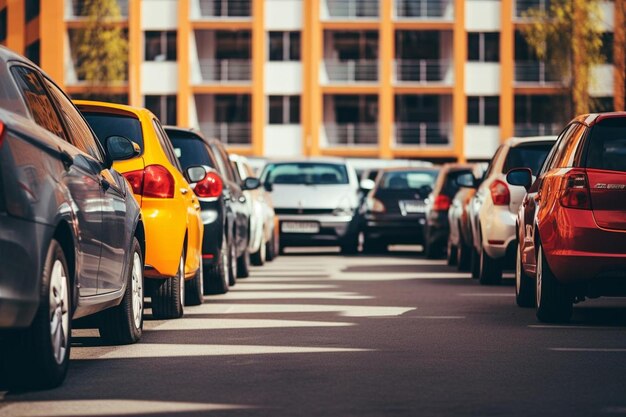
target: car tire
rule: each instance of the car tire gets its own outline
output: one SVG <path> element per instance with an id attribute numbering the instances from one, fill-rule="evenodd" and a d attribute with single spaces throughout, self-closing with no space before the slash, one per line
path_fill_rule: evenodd
<path id="1" fill-rule="evenodd" d="M 536 300 L 536 314 L 539 321 L 546 323 L 565 323 L 570 321 L 573 311 L 572 298 L 567 292 L 565 287 L 558 282 L 549 267 L 543 253 L 543 249 L 541 244 L 539 244 L 537 259 Z"/>
<path id="2" fill-rule="evenodd" d="M 236 254 L 236 250 L 234 242 L 230 242 L 229 249 L 229 253 L 228 260 L 229 264 L 228 273 L 229 285 L 232 286 L 236 285 L 237 281 L 238 273 L 237 269 L 238 264 Z"/>
<path id="3" fill-rule="evenodd" d="M 471 248 L 471 256 L 470 265 L 471 275 L 472 279 L 477 279 L 479 278 L 480 266 L 480 256 L 475 248 Z"/>
<path id="4" fill-rule="evenodd" d="M 470 271 L 471 267 L 471 248 L 464 244 L 462 239 L 457 247 L 457 270 L 463 272 Z"/>
<path id="5" fill-rule="evenodd" d="M 243 253 L 237 260 L 237 278 L 245 278 L 249 277 L 250 273 L 250 255 L 247 246 Z"/>
<path id="6" fill-rule="evenodd" d="M 47 389 L 59 386 L 65 378 L 68 370 L 71 346 L 70 339 L 72 320 L 72 291 L 70 285 L 69 268 L 62 248 L 58 241 L 53 238 L 48 249 L 41 279 L 41 287 L 39 307 L 30 327 L 10 332 L 4 335 L 4 339 L 0 341 L 0 386 L 4 389 Z M 53 337 L 53 326 L 56 331 Z"/>
<path id="7" fill-rule="evenodd" d="M 193 278 L 185 281 L 185 306 L 194 306 L 201 305 L 204 301 L 203 297 L 204 293 L 203 264 L 201 259 L 200 262 L 199 267 Z"/>
<path id="8" fill-rule="evenodd" d="M 266 244 L 266 261 L 272 261 L 276 258 L 277 254 L 276 247 L 276 242 L 275 235 L 273 232 L 272 235 L 270 239 Z"/>
<path id="9" fill-rule="evenodd" d="M 265 238 L 263 235 L 261 243 L 258 250 L 250 255 L 250 261 L 252 265 L 257 266 L 263 266 L 267 258 L 267 243 Z"/>
<path id="10" fill-rule="evenodd" d="M 457 246 L 452 244 L 452 242 L 450 238 L 449 238 L 447 242 L 446 261 L 448 266 L 455 266 L 457 263 Z"/>
<path id="11" fill-rule="evenodd" d="M 217 258 L 216 262 L 204 271 L 204 295 L 219 294 L 224 294 L 228 292 L 229 288 L 229 269 L 230 264 L 229 259 L 229 254 L 227 241 L 225 235 L 222 238 L 222 244 L 220 249 L 217 254 Z"/>
<path id="12" fill-rule="evenodd" d="M 498 260 L 490 257 L 486 252 L 484 248 L 482 248 L 480 256 L 479 267 L 479 274 L 478 278 L 481 285 L 496 285 L 500 283 L 502 279 L 502 269 L 501 262 Z"/>
<path id="13" fill-rule="evenodd" d="M 341 254 L 346 255 L 353 255 L 358 253 L 359 249 L 359 233 L 352 233 L 345 237 L 344 242 L 340 245 Z"/>
<path id="14" fill-rule="evenodd" d="M 379 239 L 369 238 L 365 236 L 363 244 L 363 252 L 370 254 L 376 254 L 385 253 L 388 249 L 387 245 L 380 240 Z"/>
<path id="15" fill-rule="evenodd" d="M 515 279 L 515 286 L 516 304 L 520 307 L 528 308 L 535 307 L 535 284 L 533 279 L 524 272 L 521 259 L 521 248 L 519 242 L 517 246 L 516 256 Z"/>
<path id="16" fill-rule="evenodd" d="M 152 295 L 152 314 L 154 319 L 162 320 L 163 319 L 173 319 L 182 317 L 184 313 L 185 291 L 185 285 L 184 262 L 185 257 L 183 252 L 179 261 L 179 267 L 176 276 L 169 278 L 163 279 L 159 282 Z"/>
<path id="17" fill-rule="evenodd" d="M 144 266 L 142 252 L 140 245 L 137 239 L 133 238 L 130 262 L 128 266 L 126 287 L 123 299 L 119 305 L 108 309 L 99 314 L 99 330 L 101 339 L 107 344 L 115 345 L 136 343 L 141 337 L 143 326 L 144 292 L 143 271 Z"/>

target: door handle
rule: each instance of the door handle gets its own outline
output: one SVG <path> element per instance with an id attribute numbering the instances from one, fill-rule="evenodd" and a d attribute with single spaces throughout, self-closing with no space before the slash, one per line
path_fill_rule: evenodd
<path id="1" fill-rule="evenodd" d="M 180 188 L 180 190 L 181 194 L 186 195 L 188 193 L 188 189 L 186 188 Z"/>

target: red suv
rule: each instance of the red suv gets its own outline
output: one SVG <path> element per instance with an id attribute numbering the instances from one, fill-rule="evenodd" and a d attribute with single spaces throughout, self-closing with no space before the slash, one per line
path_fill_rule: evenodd
<path id="1" fill-rule="evenodd" d="M 601 296 L 626 296 L 626 111 L 578 116 L 563 130 L 534 182 L 530 170 L 523 168 L 508 171 L 507 180 L 510 184 L 524 186 L 528 192 L 519 211 L 517 227 L 518 241 L 516 269 L 516 298 L 518 305 L 529 307 L 536 305 L 538 320 L 546 322 L 561 322 L 570 320 L 573 302 Z"/>

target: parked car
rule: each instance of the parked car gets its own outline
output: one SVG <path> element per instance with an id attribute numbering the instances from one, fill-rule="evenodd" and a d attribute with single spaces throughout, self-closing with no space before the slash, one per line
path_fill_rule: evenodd
<path id="1" fill-rule="evenodd" d="M 146 287 L 151 297 L 152 316 L 158 319 L 180 318 L 184 312 L 184 305 L 200 305 L 203 300 L 202 259 L 201 248 L 203 233 L 199 202 L 185 178 L 170 142 L 159 121 L 149 110 L 118 104 L 87 101 L 76 101 L 77 105 L 101 141 L 112 135 L 128 138 L 139 146 L 140 156 L 114 163 L 115 168 L 123 174 L 131 185 L 135 197 L 140 206 L 145 222 L 147 246 L 146 251 Z"/>
<path id="2" fill-rule="evenodd" d="M 267 190 L 271 192 L 275 211 L 279 218 L 280 228 L 280 252 L 287 246 L 339 245 L 343 253 L 357 253 L 359 244 L 358 183 L 356 173 L 349 163 L 340 159 L 319 158 L 303 160 L 274 162 L 267 164 L 261 176 L 261 180 Z"/>
<path id="3" fill-rule="evenodd" d="M 5 48 L 0 47 L 0 270 L 0 386 L 49 388 L 61 384 L 67 373 L 71 347 L 72 319 L 94 315 L 102 338 L 108 343 L 123 344 L 136 342 L 141 336 L 143 325 L 143 282 L 144 226 L 140 211 L 123 177 L 112 168 L 113 161 L 135 157 L 138 151 L 129 140 L 115 136 L 107 136 L 102 147 L 79 112 L 62 90 L 35 65 Z"/>
<path id="4" fill-rule="evenodd" d="M 471 173 L 472 166 L 468 164 L 463 164 L 449 163 L 443 165 L 440 170 L 433 190 L 425 202 L 426 223 L 423 232 L 424 252 L 427 258 L 438 258 L 443 256 L 446 246 L 449 232 L 448 213 L 452 199 L 460 188 L 455 179 L 462 174 Z"/>
<path id="5" fill-rule="evenodd" d="M 236 174 L 244 189 L 250 215 L 250 231 L 249 248 L 251 263 L 256 266 L 260 266 L 264 264 L 266 260 L 273 260 L 278 252 L 278 237 L 276 237 L 277 228 L 275 227 L 276 219 L 271 197 L 265 189 L 260 187 L 253 189 L 243 186 L 246 182 L 250 182 L 254 178 L 256 181 L 255 173 L 245 157 L 239 155 L 231 154 L 230 159 Z"/>
<path id="6" fill-rule="evenodd" d="M 386 250 L 389 244 L 421 244 L 423 240 L 423 229 L 425 222 L 425 200 L 432 190 L 438 173 L 437 168 L 388 168 L 380 171 L 373 189 L 368 194 L 362 207 L 364 219 L 362 228 L 364 236 L 363 249 L 367 252 L 376 252 Z"/>
<path id="7" fill-rule="evenodd" d="M 471 174 L 458 179 L 465 184 L 477 189 L 471 201 L 471 213 L 474 217 L 472 235 L 474 271 L 481 284 L 497 284 L 501 282 L 503 269 L 514 265 L 516 241 L 515 227 L 517 212 L 525 193 L 524 187 L 511 186 L 506 183 L 506 174 L 509 170 L 519 167 L 530 167 L 535 176 L 557 138 L 549 136 L 529 138 L 512 138 L 498 148 L 480 185 Z"/>
<path id="8" fill-rule="evenodd" d="M 449 232 L 447 248 L 447 261 L 448 265 L 456 265 L 459 271 L 467 271 L 470 267 L 472 244 L 471 226 L 469 221 L 468 206 L 476 191 L 474 188 L 461 187 L 452 200 L 448 214 Z M 488 166 L 488 163 L 476 163 L 473 168 L 472 173 L 479 183 L 482 180 Z"/>
<path id="9" fill-rule="evenodd" d="M 563 131 L 535 180 L 532 167 L 519 168 L 508 171 L 507 180 L 510 184 L 523 187 L 528 191 L 520 207 L 517 218 L 516 298 L 518 305 L 529 307 L 536 303 L 537 317 L 544 322 L 568 321 L 572 314 L 572 303 L 601 296 L 626 296 L 626 171 L 626 112 L 583 115 L 575 118 Z"/>

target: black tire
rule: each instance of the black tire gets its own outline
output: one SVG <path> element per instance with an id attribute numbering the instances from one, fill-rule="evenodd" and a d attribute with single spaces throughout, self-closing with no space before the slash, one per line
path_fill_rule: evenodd
<path id="1" fill-rule="evenodd" d="M 346 236 L 340 247 L 341 251 L 341 254 L 346 255 L 353 255 L 359 252 L 359 233 L 352 233 Z"/>
<path id="2" fill-rule="evenodd" d="M 480 270 L 480 256 L 475 248 L 471 248 L 471 256 L 470 265 L 471 275 L 472 279 L 478 279 Z"/>
<path id="3" fill-rule="evenodd" d="M 365 236 L 363 244 L 363 253 L 374 254 L 385 253 L 387 250 L 387 245 L 378 239 L 370 238 Z"/>
<path id="4" fill-rule="evenodd" d="M 471 267 L 471 248 L 464 244 L 462 239 L 457 247 L 457 269 L 462 272 L 470 271 Z"/>
<path id="5" fill-rule="evenodd" d="M 214 264 L 204 270 L 204 295 L 217 294 L 226 294 L 229 290 L 229 254 L 227 240 L 224 235 L 222 238 L 222 244 L 220 249 L 217 254 L 217 258 Z"/>
<path id="6" fill-rule="evenodd" d="M 140 245 L 137 239 L 133 238 L 130 261 L 126 273 L 127 280 L 125 293 L 121 302 L 118 306 L 110 308 L 102 312 L 99 316 L 99 330 L 101 339 L 107 344 L 131 344 L 136 342 L 141 338 L 143 326 L 144 293 L 143 272 L 143 256 Z"/>
<path id="7" fill-rule="evenodd" d="M 479 273 L 478 278 L 481 285 L 496 285 L 500 283 L 502 279 L 502 267 L 500 261 L 490 257 L 486 252 L 484 248 L 482 248 L 480 256 L 479 267 Z"/>
<path id="8" fill-rule="evenodd" d="M 63 250 L 58 241 L 53 239 L 49 246 L 42 274 L 39 308 L 30 327 L 26 329 L 13 331 L 3 335 L 4 339 L 0 341 L 0 387 L 6 389 L 47 389 L 59 386 L 64 380 L 68 370 L 71 346 L 70 339 L 73 307 L 72 302 L 73 289 L 70 285 L 72 281 L 69 276 L 69 270 Z M 54 311 L 56 319 L 61 314 L 60 324 L 65 325 L 65 329 L 61 326 L 61 336 L 59 348 L 55 350 L 53 346 L 50 297 L 59 300 L 58 308 Z M 66 289 L 65 293 L 59 291 L 63 282 Z M 56 284 L 51 285 L 52 278 Z"/>
<path id="9" fill-rule="evenodd" d="M 442 256 L 442 249 L 439 244 L 437 244 L 428 240 L 426 240 L 424 246 L 424 254 L 427 259 L 440 259 Z"/>
<path id="10" fill-rule="evenodd" d="M 515 287 L 516 299 L 516 303 L 519 307 L 523 307 L 527 308 L 531 307 L 535 307 L 535 285 L 534 280 L 525 273 L 522 266 L 521 257 L 521 248 L 518 242 L 516 257 L 515 280 L 516 284 Z"/>
<path id="11" fill-rule="evenodd" d="M 185 280 L 185 306 L 194 306 L 201 305 L 204 301 L 203 297 L 204 293 L 203 264 L 201 259 L 199 267 L 194 276 L 191 280 Z"/>
<path id="12" fill-rule="evenodd" d="M 568 293 L 566 288 L 558 282 L 550 269 L 544 256 L 541 244 L 540 243 L 537 258 L 536 300 L 537 309 L 536 314 L 539 321 L 547 323 L 565 323 L 570 321 L 573 311 L 572 298 Z"/>
<path id="13" fill-rule="evenodd" d="M 249 277 L 250 273 L 250 255 L 247 246 L 243 253 L 237 260 L 237 278 L 245 278 Z"/>
<path id="14" fill-rule="evenodd" d="M 254 253 L 250 254 L 250 261 L 252 265 L 256 266 L 260 266 L 264 265 L 267 258 L 267 243 L 263 235 L 261 243 L 259 247 L 259 250 Z"/>
<path id="15" fill-rule="evenodd" d="M 270 241 L 266 242 L 266 261 L 272 261 L 277 257 L 276 242 L 275 233 L 272 233 L 272 235 L 270 239 Z"/>
<path id="16" fill-rule="evenodd" d="M 184 313 L 185 292 L 184 273 L 184 251 L 178 264 L 180 265 L 176 276 L 169 278 L 161 279 L 154 290 L 152 297 L 152 314 L 154 319 L 173 319 L 182 317 Z"/>
<path id="17" fill-rule="evenodd" d="M 228 273 L 229 285 L 232 286 L 236 285 L 237 281 L 238 273 L 237 269 L 238 264 L 236 256 L 236 250 L 234 242 L 230 242 L 229 247 L 229 253 L 228 260 L 229 264 Z"/>
<path id="18" fill-rule="evenodd" d="M 450 266 L 455 266 L 457 263 L 457 246 L 452 244 L 452 242 L 450 238 L 448 238 L 446 256 L 447 265 Z"/>

